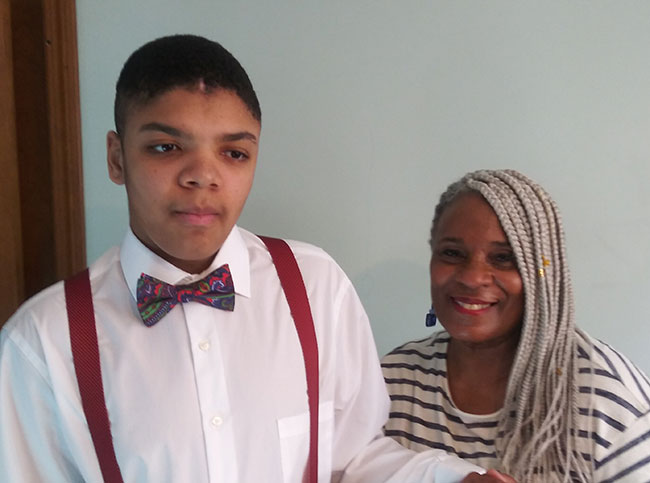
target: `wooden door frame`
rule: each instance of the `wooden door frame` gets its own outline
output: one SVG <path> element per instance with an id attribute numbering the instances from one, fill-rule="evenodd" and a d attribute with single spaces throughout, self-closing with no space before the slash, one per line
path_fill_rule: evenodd
<path id="1" fill-rule="evenodd" d="M 20 195 L 19 190 L 14 98 L 11 25 L 11 9 L 10 0 L 0 0 L 0 172 L 2 176 L 0 183 L 0 248 L 0 264 L 6 272 L 0 278 L 0 326 L 24 297 L 21 224 L 20 211 L 16 209 Z"/>
<path id="2" fill-rule="evenodd" d="M 83 165 L 82 160 L 77 37 L 75 0 L 44 0 L 44 27 L 45 33 L 49 120 L 54 216 L 54 234 L 56 257 L 56 274 L 59 279 L 66 278 L 86 266 L 85 224 L 83 186 Z"/>
<path id="3" fill-rule="evenodd" d="M 0 180 L 0 207 L 2 214 L 0 225 L 0 263 L 7 271 L 0 283 L 0 326 L 23 300 L 41 289 L 82 269 L 86 264 L 84 209 L 75 0 L 0 0 L 0 59 L 2 91 L 0 98 L 0 148 L 2 156 L 0 167 L 4 179 Z M 11 289 L 7 292 L 1 291 L 5 284 Z"/>

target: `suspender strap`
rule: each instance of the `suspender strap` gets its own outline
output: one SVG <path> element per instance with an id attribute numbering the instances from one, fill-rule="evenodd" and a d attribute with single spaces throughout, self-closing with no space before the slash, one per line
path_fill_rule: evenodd
<path id="1" fill-rule="evenodd" d="M 303 279 L 295 258 L 289 246 L 284 240 L 259 236 L 268 248 L 275 266 L 292 314 L 302 349 L 306 373 L 308 398 L 310 415 L 310 442 L 307 474 L 309 483 L 318 483 L 318 434 L 319 382 L 319 365 L 317 341 L 311 311 Z"/>
<path id="2" fill-rule="evenodd" d="M 104 482 L 109 483 L 122 483 L 121 473 L 115 455 L 107 410 L 106 408 L 102 381 L 96 328 L 88 268 L 64 282 L 66 304 L 69 322 L 70 338 L 74 365 L 81 396 L 82 404 L 100 466 Z"/>

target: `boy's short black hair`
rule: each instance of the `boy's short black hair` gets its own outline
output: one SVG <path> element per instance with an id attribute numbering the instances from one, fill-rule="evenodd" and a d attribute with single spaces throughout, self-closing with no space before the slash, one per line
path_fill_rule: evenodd
<path id="1" fill-rule="evenodd" d="M 191 88 L 202 82 L 208 89 L 224 89 L 234 91 L 248 108 L 255 119 L 261 122 L 261 112 L 258 99 L 246 72 L 237 60 L 230 53 L 218 43 L 199 36 L 191 35 L 174 35 L 156 39 L 144 45 L 131 54 L 124 65 L 117 82 L 114 109 L 116 131 L 121 136 L 123 132 L 128 108 L 133 104 L 144 103 L 174 88 L 181 87 Z"/>

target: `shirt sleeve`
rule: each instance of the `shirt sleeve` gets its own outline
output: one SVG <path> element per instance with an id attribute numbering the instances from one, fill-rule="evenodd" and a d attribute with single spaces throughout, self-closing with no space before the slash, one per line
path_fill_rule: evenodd
<path id="1" fill-rule="evenodd" d="M 604 454 L 594 461 L 594 481 L 603 482 L 631 482 L 650 481 L 650 411 L 636 419 L 616 440 L 611 443 Z"/>
<path id="2" fill-rule="evenodd" d="M 390 404 L 368 319 L 351 284 L 341 298 L 337 330 L 336 357 L 338 368 L 335 407 L 335 429 L 333 451 L 333 470 L 332 481 L 345 483 L 368 482 L 390 482 L 394 483 L 421 482 L 451 483 L 460 481 L 471 472 L 485 473 L 484 469 L 441 451 L 433 449 L 422 453 L 416 453 L 402 446 L 391 438 L 383 436 L 382 429 L 387 419 Z"/>
<path id="3" fill-rule="evenodd" d="M 0 334 L 0 481 L 15 483 L 46 481 L 56 483 L 83 481 L 66 451 L 59 425 L 55 399 L 44 364 L 26 340 L 15 329 L 10 337 L 9 325 L 18 322 L 10 320 Z"/>

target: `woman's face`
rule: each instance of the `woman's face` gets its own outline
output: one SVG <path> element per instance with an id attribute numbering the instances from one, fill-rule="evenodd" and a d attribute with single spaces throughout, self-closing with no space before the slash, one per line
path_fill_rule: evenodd
<path id="1" fill-rule="evenodd" d="M 461 194 L 443 211 L 433 235 L 433 250 L 430 267 L 432 303 L 438 318 L 453 339 L 476 345 L 494 345 L 512 338 L 518 338 L 524 309 L 524 296 L 522 280 L 516 265 L 515 256 L 495 213 L 479 193 Z"/>

